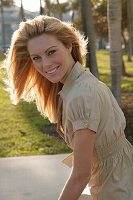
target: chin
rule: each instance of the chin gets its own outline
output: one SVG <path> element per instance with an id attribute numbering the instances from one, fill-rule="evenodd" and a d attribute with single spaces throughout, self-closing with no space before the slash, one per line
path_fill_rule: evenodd
<path id="1" fill-rule="evenodd" d="M 58 77 L 54 79 L 47 79 L 52 83 L 57 83 L 61 82 L 62 79 L 59 77 Z"/>
<path id="2" fill-rule="evenodd" d="M 52 79 L 48 78 L 49 77 L 44 76 L 44 74 L 42 74 L 48 81 L 52 83 L 56 83 L 60 82 L 60 79 L 54 79 L 56 80 Z"/>
<path id="3" fill-rule="evenodd" d="M 59 83 L 61 81 L 59 80 L 48 80 L 52 83 Z"/>

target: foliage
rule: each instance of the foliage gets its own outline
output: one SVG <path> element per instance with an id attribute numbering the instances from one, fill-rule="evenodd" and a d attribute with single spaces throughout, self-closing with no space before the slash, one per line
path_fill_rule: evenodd
<path id="1" fill-rule="evenodd" d="M 3 6 L 8 7 L 9 7 L 15 4 L 14 1 L 15 0 L 1 0 Z"/>
<path id="2" fill-rule="evenodd" d="M 123 32 L 125 30 L 127 30 L 128 23 L 127 18 L 127 0 L 122 0 L 122 28 Z"/>
<path id="3" fill-rule="evenodd" d="M 51 7 L 50 0 L 44 0 L 45 6 L 45 11 L 48 16 L 50 15 L 50 9 Z"/>
<path id="4" fill-rule="evenodd" d="M 107 0 L 102 0 L 104 1 L 92 1 L 92 6 L 93 16 L 95 27 L 96 34 L 99 36 L 101 36 L 105 38 L 107 38 L 108 30 L 107 15 Z"/>
<path id="5" fill-rule="evenodd" d="M 107 13 L 107 0 L 101 0 L 103 1 L 97 0 L 92 0 L 92 7 L 95 27 L 96 33 L 99 37 L 100 36 L 107 38 L 108 30 Z M 127 30 L 127 0 L 122 0 L 122 29 L 123 31 Z"/>
<path id="6" fill-rule="evenodd" d="M 49 15 L 54 15 L 54 16 L 59 14 L 58 8 L 58 4 L 56 2 L 52 2 L 49 0 L 44 0 L 45 4 L 45 10 L 48 16 Z M 66 12 L 70 11 L 70 3 L 68 2 L 63 2 L 65 3 L 60 3 L 62 13 L 66 13 Z"/>

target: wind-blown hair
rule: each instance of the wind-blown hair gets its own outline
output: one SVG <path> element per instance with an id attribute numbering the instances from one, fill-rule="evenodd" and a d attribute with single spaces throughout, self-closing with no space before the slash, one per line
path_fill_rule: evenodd
<path id="1" fill-rule="evenodd" d="M 83 57 L 86 53 L 87 41 L 83 38 L 85 37 L 78 32 L 73 26 L 73 25 L 67 22 L 63 22 L 53 17 L 43 16 L 39 16 L 31 20 L 27 20 L 26 22 L 21 22 L 18 29 L 14 33 L 12 37 L 11 44 L 10 48 L 8 52 L 6 61 L 8 74 L 9 85 L 10 89 L 11 97 L 14 103 L 18 103 L 20 99 L 24 99 L 24 100 L 29 102 L 31 101 L 35 101 L 38 109 L 42 115 L 49 118 L 51 122 L 57 123 L 57 120 L 58 92 L 62 89 L 63 83 L 53 83 L 48 80 L 37 71 L 34 67 L 27 48 L 27 43 L 30 39 L 40 35 L 44 33 L 52 34 L 56 36 L 56 38 L 60 41 L 65 45 L 72 43 L 72 50 L 71 54 L 76 63 L 78 60 L 82 65 L 83 61 Z"/>

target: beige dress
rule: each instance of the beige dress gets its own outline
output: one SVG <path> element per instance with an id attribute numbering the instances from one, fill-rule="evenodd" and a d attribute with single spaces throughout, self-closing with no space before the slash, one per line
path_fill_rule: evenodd
<path id="1" fill-rule="evenodd" d="M 74 139 L 74 135 L 75 131 L 84 128 L 88 128 L 96 132 L 92 165 L 91 178 L 88 184 L 90 188 L 91 197 L 95 200 L 133 200 L 133 148 L 132 146 L 125 137 L 124 131 L 126 123 L 124 115 L 122 111 L 118 105 L 109 88 L 103 83 L 97 79 L 88 71 L 84 71 L 82 66 L 78 61 L 72 69 L 64 84 L 62 89 L 59 93 L 60 97 L 59 106 L 59 110 L 58 131 L 65 141 L 69 147 L 73 149 Z M 72 153 L 68 158 L 62 161 L 68 165 L 71 165 L 72 159 Z M 61 110 L 60 105 L 63 105 Z M 63 100 L 63 104 L 61 103 Z"/>

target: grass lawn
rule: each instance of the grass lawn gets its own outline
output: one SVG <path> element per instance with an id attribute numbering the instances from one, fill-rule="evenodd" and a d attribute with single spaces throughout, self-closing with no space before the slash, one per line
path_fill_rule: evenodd
<path id="1" fill-rule="evenodd" d="M 46 124 L 50 124 L 48 120 L 43 118 L 37 110 L 34 103 L 29 104 L 29 103 L 21 101 L 18 105 L 13 105 L 10 100 L 9 95 L 4 89 L 5 85 L 3 80 L 6 76 L 5 70 L 1 68 L 0 73 L 0 157 L 20 156 L 27 155 L 25 156 L 32 155 L 52 154 L 63 153 L 67 153 L 72 151 L 67 147 L 64 141 L 53 137 L 48 135 L 41 132 L 41 130 Z M 110 77 L 109 56 L 109 52 L 105 52 L 99 51 L 97 53 L 98 67 L 100 75 L 100 79 L 104 82 L 110 87 Z M 128 91 L 133 90 L 133 77 L 122 77 L 122 91 Z M 127 73 L 133 74 L 133 63 L 126 62 L 127 58 L 125 54 L 124 59 Z M 4 58 L 2 54 L 0 54 L 0 65 L 2 65 L 2 61 Z"/>
<path id="2" fill-rule="evenodd" d="M 110 65 L 109 52 L 107 51 L 98 51 L 97 54 L 97 60 L 98 68 L 100 75 L 100 79 L 110 87 L 111 83 L 110 69 Z M 123 55 L 123 57 L 126 69 L 127 74 L 131 74 L 132 76 L 132 77 L 127 77 L 129 76 L 123 77 L 122 78 L 122 86 L 121 84 L 122 91 L 132 90 L 133 92 L 133 66 L 133 62 L 128 62 L 127 59 L 127 55 Z M 133 58 L 132 59 L 133 61 Z"/>

